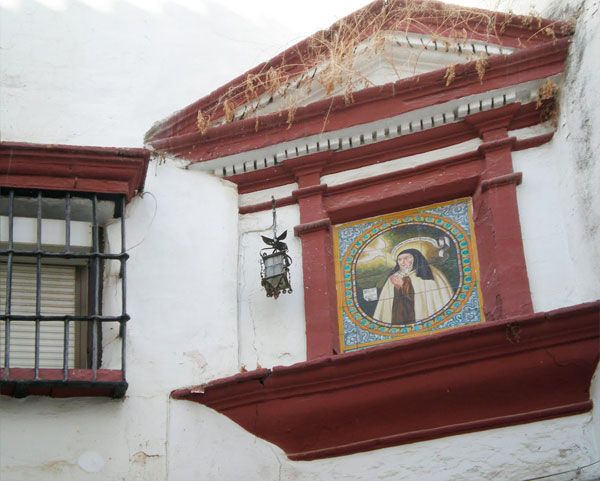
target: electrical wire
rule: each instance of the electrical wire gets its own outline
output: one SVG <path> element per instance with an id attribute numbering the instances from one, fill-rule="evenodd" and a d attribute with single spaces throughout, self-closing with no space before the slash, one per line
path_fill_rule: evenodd
<path id="1" fill-rule="evenodd" d="M 522 481 L 536 481 L 546 479 L 564 474 L 574 473 L 577 475 L 579 475 L 583 469 L 584 469 L 597 464 L 600 463 L 600 458 L 592 463 L 572 469 L 561 472 L 554 473 L 538 477 L 532 478 L 523 479 Z"/>

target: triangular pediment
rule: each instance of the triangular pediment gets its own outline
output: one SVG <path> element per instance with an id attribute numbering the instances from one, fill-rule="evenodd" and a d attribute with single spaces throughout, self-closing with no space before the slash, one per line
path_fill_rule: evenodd
<path id="1" fill-rule="evenodd" d="M 403 79 L 469 62 L 480 59 L 485 62 L 490 56 L 510 54 L 516 49 L 478 40 L 442 38 L 430 35 L 409 34 L 401 32 L 385 32 L 376 37 L 365 40 L 343 55 L 331 58 L 291 78 L 285 78 L 278 87 L 238 106 L 228 119 L 224 116 L 214 122 L 216 126 L 235 120 L 240 120 L 250 116 L 260 116 L 275 112 L 297 108 L 331 97 L 339 95 L 347 95 L 349 103 L 353 93 L 366 88 L 383 85 Z M 451 72 L 447 82 L 452 82 Z"/>
<path id="2" fill-rule="evenodd" d="M 426 0 L 378 0 L 293 46 L 266 62 L 257 66 L 154 126 L 146 135 L 146 144 L 196 162 L 202 162 L 278 142 L 291 136 L 283 132 L 291 128 L 296 136 L 305 136 L 328 130 L 341 129 L 393 116 L 429 105 L 463 97 L 482 90 L 489 78 L 496 78 L 493 88 L 510 83 L 504 71 L 508 63 L 520 70 L 520 53 L 551 44 L 562 53 L 562 40 L 572 34 L 572 25 L 538 18 L 462 7 Z M 394 110 L 361 110 L 361 119 L 347 114 L 353 107 L 384 98 L 395 98 Z M 442 111 L 430 116 L 433 124 L 437 115 L 447 116 L 450 112 Z M 548 55 L 547 48 L 531 55 Z M 477 99 L 482 106 L 491 99 Z M 330 121 L 337 111 L 336 121 Z M 321 127 L 315 132 L 317 122 Z"/>

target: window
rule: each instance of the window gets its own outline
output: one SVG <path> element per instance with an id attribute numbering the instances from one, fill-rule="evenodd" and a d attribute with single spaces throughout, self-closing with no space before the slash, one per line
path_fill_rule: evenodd
<path id="1" fill-rule="evenodd" d="M 126 388 L 125 379 L 126 314 L 126 261 L 124 213 L 125 195 L 93 194 L 14 189 L 2 189 L 0 197 L 0 327 L 0 361 L 3 383 L 19 384 L 23 396 L 31 386 L 61 383 L 87 383 L 101 385 L 105 382 L 120 381 Z M 121 299 L 118 313 L 104 314 L 102 300 L 103 278 L 108 270 L 119 278 Z M 121 342 L 120 359 L 108 359 L 107 365 L 121 364 L 118 371 L 103 369 L 102 342 L 104 336 L 119 337 Z M 114 239 L 112 247 L 107 237 Z"/>

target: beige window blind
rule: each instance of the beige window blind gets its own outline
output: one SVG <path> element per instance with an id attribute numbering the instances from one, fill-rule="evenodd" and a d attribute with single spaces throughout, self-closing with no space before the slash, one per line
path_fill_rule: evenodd
<path id="1" fill-rule="evenodd" d="M 60 266 L 43 264 L 41 271 L 41 315 L 75 315 L 77 310 L 77 266 Z M 36 303 L 36 264 L 13 263 L 11 315 L 35 315 Z M 35 352 L 35 321 L 12 321 L 10 331 L 10 368 L 33 368 Z M 40 368 L 63 368 L 64 323 L 60 321 L 42 321 L 40 325 Z M 77 367 L 76 336 L 75 322 L 69 322 L 69 368 Z M 6 264 L 0 264 L 0 312 L 5 313 L 7 270 Z M 5 333 L 5 323 L 0 321 L 0 363 L 4 365 Z"/>

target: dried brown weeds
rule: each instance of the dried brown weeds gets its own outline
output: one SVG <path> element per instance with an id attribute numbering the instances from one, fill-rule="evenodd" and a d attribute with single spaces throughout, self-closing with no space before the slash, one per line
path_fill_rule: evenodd
<path id="1" fill-rule="evenodd" d="M 311 94 L 314 87 L 319 84 L 327 97 L 343 94 L 347 103 L 353 102 L 353 92 L 372 84 L 356 66 L 357 48 L 365 46 L 365 51 L 374 55 L 385 55 L 386 42 L 393 41 L 393 34 L 406 34 L 412 31 L 428 32 L 441 48 L 449 51 L 451 41 L 464 41 L 474 33 L 479 37 L 492 42 L 519 21 L 511 13 L 503 14 L 445 4 L 438 1 L 418 0 L 389 0 L 369 5 L 354 14 L 335 23 L 329 29 L 316 33 L 306 44 L 299 44 L 295 52 L 290 52 L 277 63 L 267 63 L 262 69 L 247 75 L 244 81 L 233 86 L 210 108 L 197 111 L 197 130 L 204 135 L 218 118 L 222 122 L 230 122 L 252 115 L 256 116 L 255 129 L 259 129 L 259 104 L 270 103 L 281 99 L 281 110 L 287 110 L 287 126 L 293 125 L 298 104 Z M 544 27 L 541 19 L 535 11 L 528 16 L 519 18 L 521 25 L 533 32 L 526 41 L 538 35 L 555 38 L 556 33 L 553 25 Z M 475 66 L 480 82 L 484 80 L 488 60 L 485 55 L 477 59 Z M 450 86 L 456 78 L 455 66 L 451 65 L 445 71 L 446 86 Z M 391 65 L 394 71 L 399 72 L 401 66 Z"/>

